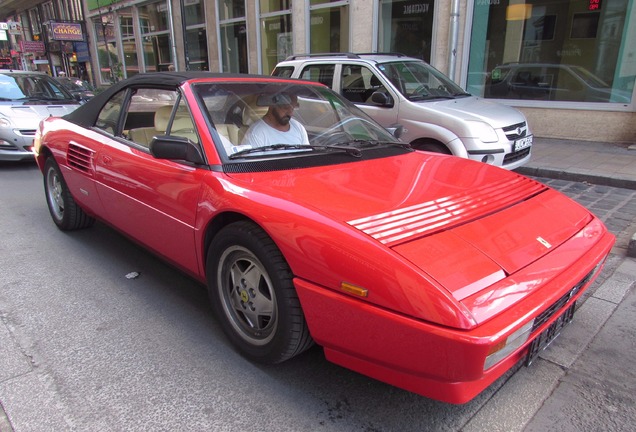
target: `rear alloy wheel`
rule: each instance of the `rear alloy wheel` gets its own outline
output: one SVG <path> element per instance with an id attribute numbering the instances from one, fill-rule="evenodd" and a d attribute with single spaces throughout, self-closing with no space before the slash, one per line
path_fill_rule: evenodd
<path id="1" fill-rule="evenodd" d="M 265 232 L 252 222 L 238 222 L 227 226 L 216 235 L 209 249 L 207 260 L 207 274 L 209 290 L 212 306 L 227 336 L 243 355 L 254 361 L 269 364 L 279 363 L 300 353 L 313 345 L 292 280 L 292 273 L 281 252 Z"/>
<path id="2" fill-rule="evenodd" d="M 75 230 L 92 226 L 95 220 L 89 216 L 77 205 L 70 192 L 63 178 L 59 167 L 52 156 L 45 161 L 44 172 L 44 183 L 45 193 L 50 214 L 54 222 L 58 228 L 65 231 L 70 230 Z"/>

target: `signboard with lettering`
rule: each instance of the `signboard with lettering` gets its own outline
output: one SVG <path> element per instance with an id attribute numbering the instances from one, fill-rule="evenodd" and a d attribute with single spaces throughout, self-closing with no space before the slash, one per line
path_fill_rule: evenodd
<path id="1" fill-rule="evenodd" d="M 52 40 L 63 41 L 84 41 L 84 36 L 82 31 L 82 27 L 80 23 L 69 23 L 51 22 L 51 30 Z"/>
<path id="2" fill-rule="evenodd" d="M 39 53 L 44 53 L 45 51 L 45 46 L 43 42 L 41 41 L 20 41 L 20 48 L 22 52 Z"/>

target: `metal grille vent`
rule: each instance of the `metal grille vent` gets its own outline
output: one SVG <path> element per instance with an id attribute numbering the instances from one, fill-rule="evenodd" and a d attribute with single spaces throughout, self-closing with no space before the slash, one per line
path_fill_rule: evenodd
<path id="1" fill-rule="evenodd" d="M 75 168 L 79 170 L 87 173 L 91 171 L 93 155 L 94 153 L 93 151 L 79 146 L 75 144 L 69 144 L 67 159 L 68 165 Z"/>
<path id="2" fill-rule="evenodd" d="M 526 122 L 523 122 L 515 124 L 502 128 L 507 138 L 511 141 L 521 138 L 527 135 L 527 127 Z"/>

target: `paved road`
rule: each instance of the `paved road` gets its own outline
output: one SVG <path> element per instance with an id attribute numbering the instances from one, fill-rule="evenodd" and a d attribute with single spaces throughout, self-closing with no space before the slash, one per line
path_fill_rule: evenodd
<path id="1" fill-rule="evenodd" d="M 572 334 L 563 334 L 533 366 L 508 374 L 467 405 L 455 406 L 435 402 L 378 382 L 328 363 L 318 347 L 280 366 L 267 367 L 251 364 L 232 350 L 212 316 L 203 287 L 99 223 L 91 229 L 68 234 L 58 231 L 50 220 L 43 197 L 41 176 L 33 165 L 0 165 L 0 267 L 4 272 L 0 284 L 0 406 L 0 431 L 146 431 L 150 430 L 279 431 L 512 431 L 545 426 L 535 414 L 555 415 L 560 407 L 542 406 L 549 395 L 562 389 L 565 405 L 568 397 L 564 365 L 573 356 L 558 351 L 589 344 L 579 332 L 597 331 L 613 311 L 608 300 L 590 297 L 575 319 Z M 636 192 L 545 180 L 595 210 L 620 237 L 634 225 Z M 625 264 L 620 258 L 620 241 L 605 276 L 595 287 L 603 287 L 616 282 L 610 275 L 621 274 Z M 141 274 L 136 278 L 126 278 L 131 271 Z M 620 411 L 622 404 L 607 405 Z M 603 301 L 604 307 L 592 307 Z"/>

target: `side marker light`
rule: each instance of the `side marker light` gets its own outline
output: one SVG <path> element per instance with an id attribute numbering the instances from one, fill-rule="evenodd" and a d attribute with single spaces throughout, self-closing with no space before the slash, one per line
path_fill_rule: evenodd
<path id="1" fill-rule="evenodd" d="M 360 297 L 367 297 L 368 295 L 368 290 L 363 288 L 346 282 L 342 282 L 341 285 L 341 289 L 346 292 Z"/>

